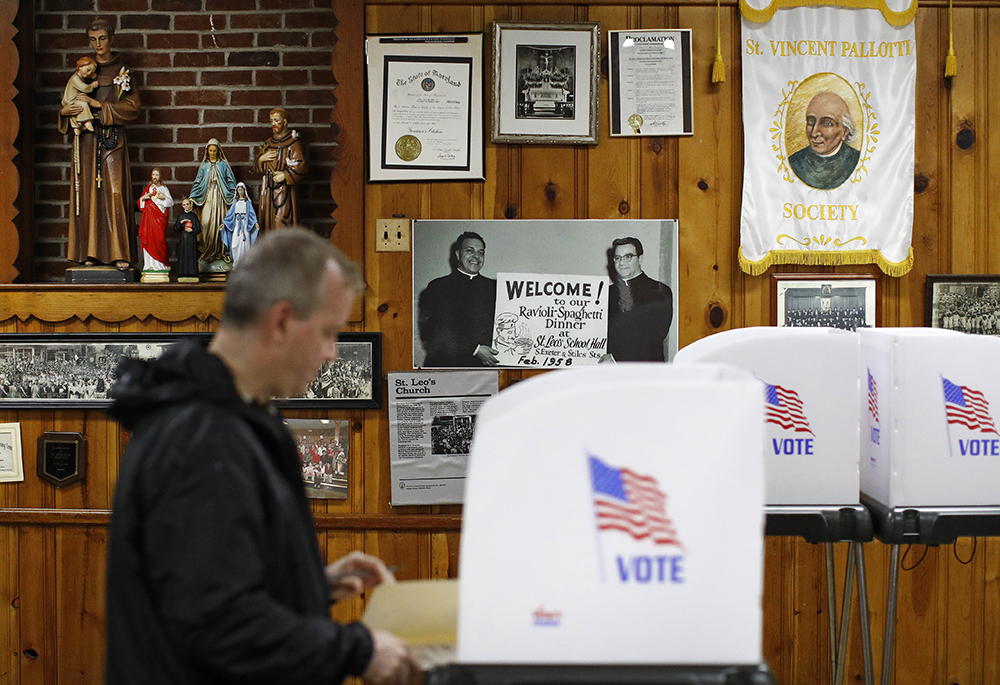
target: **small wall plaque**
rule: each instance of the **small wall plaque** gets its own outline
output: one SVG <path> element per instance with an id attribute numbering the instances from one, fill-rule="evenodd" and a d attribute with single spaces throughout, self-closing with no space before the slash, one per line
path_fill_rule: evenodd
<path id="1" fill-rule="evenodd" d="M 85 479 L 86 471 L 86 440 L 82 434 L 71 432 L 44 432 L 38 439 L 37 474 L 39 478 L 57 487 L 62 487 Z"/>

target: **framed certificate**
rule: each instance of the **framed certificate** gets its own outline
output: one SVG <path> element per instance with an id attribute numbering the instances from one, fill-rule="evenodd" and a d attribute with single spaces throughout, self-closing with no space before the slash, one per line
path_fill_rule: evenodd
<path id="1" fill-rule="evenodd" d="M 20 482 L 24 480 L 21 442 L 20 423 L 0 423 L 0 482 Z"/>
<path id="2" fill-rule="evenodd" d="M 484 176 L 483 148 L 482 63 L 482 33 L 447 35 L 369 36 L 366 41 L 369 123 L 369 181 L 387 181 L 483 180 Z"/>
<path id="3" fill-rule="evenodd" d="M 693 134 L 691 29 L 621 30 L 608 32 L 609 50 L 609 102 L 611 136 L 656 136 Z"/>
<path id="4" fill-rule="evenodd" d="M 497 143 L 597 144 L 599 38 L 600 24 L 596 22 L 569 23 L 515 22 L 493 22 L 494 48 L 492 142 Z"/>

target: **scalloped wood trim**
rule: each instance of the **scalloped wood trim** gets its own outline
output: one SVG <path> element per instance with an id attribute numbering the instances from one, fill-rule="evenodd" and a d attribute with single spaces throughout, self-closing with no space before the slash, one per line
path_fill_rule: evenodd
<path id="1" fill-rule="evenodd" d="M 0 321 L 15 317 L 23 321 L 31 317 L 50 323 L 66 321 L 75 317 L 82 321 L 92 318 L 103 322 L 120 322 L 134 317 L 142 321 L 150 317 L 165 322 L 179 322 L 195 317 L 203 321 L 210 317 L 221 318 L 225 284 L 104 285 L 0 285 Z"/>

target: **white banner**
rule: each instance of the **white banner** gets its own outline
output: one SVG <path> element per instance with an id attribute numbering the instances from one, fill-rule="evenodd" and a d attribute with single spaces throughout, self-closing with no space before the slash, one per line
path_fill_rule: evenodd
<path id="1" fill-rule="evenodd" d="M 848 264 L 877 263 L 887 274 L 900 276 L 912 268 L 911 240 L 913 209 L 916 49 L 914 22 L 891 26 L 879 10 L 817 6 L 778 9 L 768 21 L 750 22 L 746 8 L 742 22 L 744 143 L 745 150 L 740 259 L 743 270 L 759 276 L 772 264 Z"/>

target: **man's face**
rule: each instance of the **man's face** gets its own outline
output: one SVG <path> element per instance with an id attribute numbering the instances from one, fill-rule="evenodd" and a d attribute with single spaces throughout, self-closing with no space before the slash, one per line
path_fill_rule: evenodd
<path id="1" fill-rule="evenodd" d="M 317 310 L 309 318 L 301 319 L 292 315 L 289 320 L 286 342 L 288 352 L 284 357 L 283 367 L 280 371 L 275 397 L 293 397 L 302 394 L 315 377 L 318 370 L 323 363 L 337 359 L 338 333 L 345 325 L 353 307 L 356 295 L 348 286 L 338 267 L 331 261 L 325 271 L 321 286 L 322 298 Z"/>
<path id="2" fill-rule="evenodd" d="M 641 263 L 642 257 L 637 254 L 637 250 L 635 246 L 631 244 L 619 245 L 615 247 L 614 264 L 616 271 L 621 279 L 629 279 L 639 274 L 641 270 Z"/>
<path id="3" fill-rule="evenodd" d="M 190 212 L 192 207 L 192 201 L 190 200 L 186 199 L 182 201 L 182 207 L 185 212 Z"/>
<path id="4" fill-rule="evenodd" d="M 88 31 L 88 36 L 91 47 L 94 49 L 98 61 L 106 61 L 106 58 L 110 57 L 110 52 L 112 40 L 108 35 L 107 30 L 101 29 L 94 31 Z"/>
<path id="5" fill-rule="evenodd" d="M 474 238 L 465 238 L 456 253 L 459 262 L 459 266 L 464 272 L 475 275 L 479 273 L 485 261 L 485 246 L 483 242 Z"/>
<path id="6" fill-rule="evenodd" d="M 847 130 L 843 127 L 842 116 L 850 113 L 842 99 L 831 93 L 821 93 L 812 99 L 806 111 L 806 134 L 811 148 L 816 154 L 825 155 L 834 152 L 847 135 Z"/>
<path id="7" fill-rule="evenodd" d="M 161 181 L 161 176 L 159 170 L 153 170 L 151 174 L 151 181 L 153 185 L 160 185 Z"/>
<path id="8" fill-rule="evenodd" d="M 270 115 L 269 119 L 271 124 L 273 133 L 278 134 L 283 134 L 287 126 L 287 121 L 279 112 L 275 112 Z"/>

